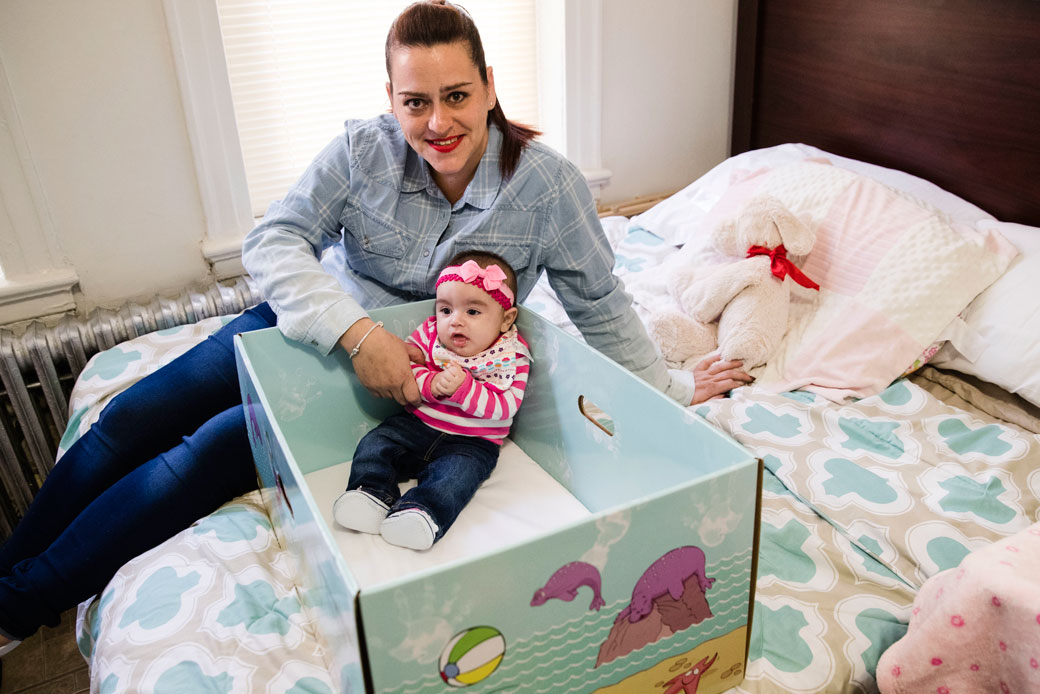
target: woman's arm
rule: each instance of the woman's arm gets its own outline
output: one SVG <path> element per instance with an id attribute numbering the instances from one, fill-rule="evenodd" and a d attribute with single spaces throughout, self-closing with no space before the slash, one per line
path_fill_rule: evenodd
<path id="1" fill-rule="evenodd" d="M 362 346 L 351 361 L 359 381 L 375 396 L 393 399 L 401 405 L 418 405 L 420 401 L 419 387 L 411 368 L 411 362 L 417 358 L 411 347 L 395 335 L 378 326 L 371 318 L 364 317 L 351 326 L 340 339 L 340 343 L 350 354 L 360 340 L 364 339 Z"/>
<path id="2" fill-rule="evenodd" d="M 590 345 L 684 405 L 690 404 L 695 392 L 691 379 L 673 379 L 632 306 L 632 299 L 624 290 L 621 281 L 613 274 L 614 256 L 600 224 L 594 201 L 582 174 L 573 164 L 564 160 L 561 165 L 548 233 L 553 234 L 546 268 L 549 282 L 570 318 Z"/>
<path id="3" fill-rule="evenodd" d="M 324 271 L 319 261 L 323 248 L 340 241 L 342 233 L 340 217 L 350 193 L 350 142 L 345 132 L 331 142 L 315 159 L 282 200 L 272 203 L 262 221 L 246 237 L 243 243 L 243 265 L 257 283 L 278 317 L 278 326 L 287 337 L 311 345 L 324 355 L 330 353 L 348 329 L 367 314 L 355 299 L 342 290 L 335 278 Z"/>
<path id="4" fill-rule="evenodd" d="M 548 279 L 572 321 L 589 344 L 684 406 L 699 403 L 754 380 L 740 369 L 740 362 L 703 361 L 693 372 L 668 369 L 647 333 L 619 279 L 613 273 L 614 255 L 603 232 L 591 193 L 580 171 L 568 162 L 562 167 L 551 219 L 555 250 L 549 254 Z"/>
<path id="5" fill-rule="evenodd" d="M 282 200 L 272 203 L 261 223 L 248 234 L 243 244 L 243 263 L 278 316 L 278 326 L 287 337 L 311 346 L 323 354 L 329 354 L 338 344 L 350 352 L 364 336 L 364 346 L 352 360 L 355 371 L 361 383 L 374 395 L 393 399 L 401 404 L 419 404 L 419 393 L 409 366 L 409 355 L 402 340 L 383 329 L 370 330 L 374 323 L 356 299 L 342 289 L 338 281 L 324 270 L 319 261 L 324 248 L 341 241 L 343 232 L 340 221 L 344 207 L 351 195 L 350 132 L 349 128 L 321 152 Z"/>

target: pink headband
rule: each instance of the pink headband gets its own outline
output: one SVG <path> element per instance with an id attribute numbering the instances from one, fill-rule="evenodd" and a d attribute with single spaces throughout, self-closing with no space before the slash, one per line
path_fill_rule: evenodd
<path id="1" fill-rule="evenodd" d="M 514 296 L 506 283 L 507 276 L 500 266 L 492 263 L 483 269 L 475 260 L 467 260 L 462 265 L 450 266 L 443 269 L 438 277 L 435 288 L 444 282 L 461 282 L 481 288 L 499 303 L 506 310 L 512 307 Z"/>

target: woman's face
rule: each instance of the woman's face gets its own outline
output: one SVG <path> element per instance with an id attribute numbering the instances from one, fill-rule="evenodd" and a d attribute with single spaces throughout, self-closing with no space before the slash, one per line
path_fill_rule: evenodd
<path id="1" fill-rule="evenodd" d="M 486 147 L 488 139 L 487 114 L 496 101 L 492 68 L 487 67 L 488 85 L 483 84 L 478 68 L 472 63 L 466 42 L 430 46 L 394 47 L 390 57 L 392 83 L 386 85 L 393 112 L 410 146 L 429 163 L 438 186 L 452 202 L 459 199 L 472 178 Z"/>

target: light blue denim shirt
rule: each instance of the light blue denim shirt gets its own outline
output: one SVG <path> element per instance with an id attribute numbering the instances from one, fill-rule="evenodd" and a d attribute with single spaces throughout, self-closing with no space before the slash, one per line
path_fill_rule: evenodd
<path id="1" fill-rule="evenodd" d="M 686 405 L 693 396 L 693 379 L 671 378 L 613 271 L 614 257 L 600 225 L 593 199 L 581 171 L 562 156 L 537 141 L 528 144 L 512 177 L 504 181 L 499 170 L 500 131 L 492 124 L 485 154 L 463 196 L 452 206 L 436 185 L 424 160 L 407 144 L 394 117 L 388 114 L 371 119 L 346 121 L 344 132 L 325 147 L 282 200 L 272 203 L 260 224 L 247 235 L 243 245 L 243 263 L 278 316 L 278 326 L 287 337 L 310 345 L 327 355 L 352 323 L 367 315 L 366 309 L 433 297 L 437 274 L 457 252 L 469 249 L 490 250 L 505 258 L 517 273 L 519 302 L 530 293 L 543 270 L 569 316 L 589 344 Z"/>

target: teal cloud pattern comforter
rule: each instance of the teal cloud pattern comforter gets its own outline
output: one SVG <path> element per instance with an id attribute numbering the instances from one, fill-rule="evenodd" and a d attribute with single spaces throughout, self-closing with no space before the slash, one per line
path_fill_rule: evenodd
<path id="1" fill-rule="evenodd" d="M 839 405 L 802 391 L 777 394 L 751 386 L 693 409 L 746 446 L 765 462 L 758 572 L 749 658 L 744 678 L 734 693 L 875 692 L 874 669 L 882 652 L 905 632 L 914 595 L 926 578 L 958 564 L 970 552 L 1024 528 L 1040 516 L 1040 437 L 994 418 L 948 405 L 910 380 L 900 379 L 878 396 Z M 332 692 L 325 647 L 300 601 L 289 556 L 277 544 L 257 493 L 239 498 L 122 568 L 100 595 L 80 606 L 77 630 L 80 649 L 91 666 L 92 690 L 109 694 L 140 691 L 266 692 L 296 694 Z M 66 449 L 94 420 L 111 397 L 218 328 L 227 318 L 216 318 L 134 339 L 94 356 L 76 384 L 70 405 L 70 423 L 61 447 Z M 623 277 L 657 267 L 676 250 L 648 232 L 637 229 L 619 237 L 617 273 Z M 566 315 L 544 283 L 525 304 L 567 328 Z"/>

